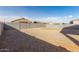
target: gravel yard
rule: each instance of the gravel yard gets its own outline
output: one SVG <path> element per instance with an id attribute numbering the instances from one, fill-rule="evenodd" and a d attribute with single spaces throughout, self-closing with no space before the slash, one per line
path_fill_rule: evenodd
<path id="1" fill-rule="evenodd" d="M 1 41 L 2 43 L 0 45 L 2 46 L 0 48 L 4 50 L 0 50 L 3 51 L 9 51 L 20 52 L 18 51 L 22 52 L 25 51 L 28 52 L 32 52 L 30 51 L 35 52 L 52 52 L 50 51 L 55 52 L 59 52 L 74 51 L 79 51 L 79 47 L 78 44 L 77 44 L 68 37 L 62 33 L 60 33 L 60 30 L 55 30 L 57 29 L 51 30 L 53 29 L 49 30 L 51 29 L 39 28 L 32 28 L 28 29 L 21 29 L 20 31 L 15 29 L 12 29 L 4 30 Z M 68 34 L 68 36 L 75 38 L 75 40 L 77 40 L 78 42 L 79 35 Z"/>

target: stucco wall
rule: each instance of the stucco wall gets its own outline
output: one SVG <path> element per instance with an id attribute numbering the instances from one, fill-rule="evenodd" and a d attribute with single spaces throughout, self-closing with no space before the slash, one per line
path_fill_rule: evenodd
<path id="1" fill-rule="evenodd" d="M 79 24 L 79 21 L 73 21 L 73 24 Z"/>

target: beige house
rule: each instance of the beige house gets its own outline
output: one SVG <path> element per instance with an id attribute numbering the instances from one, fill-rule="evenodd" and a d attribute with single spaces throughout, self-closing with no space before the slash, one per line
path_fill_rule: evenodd
<path id="1" fill-rule="evenodd" d="M 79 24 L 79 19 L 76 19 L 72 21 L 71 20 L 70 24 Z"/>
<path id="2" fill-rule="evenodd" d="M 11 22 L 18 23 L 31 23 L 33 22 L 25 18 L 19 18 L 21 19 L 17 19 Z"/>

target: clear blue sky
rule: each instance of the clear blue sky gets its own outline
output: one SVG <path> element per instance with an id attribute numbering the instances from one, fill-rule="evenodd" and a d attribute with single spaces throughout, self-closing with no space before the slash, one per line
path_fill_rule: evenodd
<path id="1" fill-rule="evenodd" d="M 50 20 L 50 17 L 53 17 L 52 20 L 53 20 L 53 18 L 56 19 L 56 17 L 61 17 L 61 19 L 63 18 L 63 20 L 62 21 L 66 22 L 67 21 L 68 22 L 69 20 L 72 20 L 73 18 L 78 18 L 79 17 L 79 7 L 78 6 L 6 6 L 4 7 L 4 6 L 0 6 L 0 16 L 26 16 L 26 17 L 30 17 L 30 18 L 39 18 L 40 17 L 40 19 L 39 20 L 41 20 L 41 18 L 43 18 L 42 20 L 44 19 L 45 22 L 45 19 L 44 18 L 46 18 L 49 17 Z M 67 18 L 68 17 L 70 16 L 71 18 Z M 61 20 L 58 18 L 59 19 L 58 21 Z M 64 18 L 67 18 L 67 19 L 64 19 Z M 54 17 L 55 17 L 55 18 Z M 57 20 L 56 21 L 57 21 Z"/>

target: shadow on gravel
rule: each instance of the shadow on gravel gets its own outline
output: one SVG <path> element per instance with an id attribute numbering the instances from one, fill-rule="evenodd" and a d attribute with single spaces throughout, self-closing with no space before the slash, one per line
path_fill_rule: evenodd
<path id="1" fill-rule="evenodd" d="M 72 26 L 66 27 L 61 30 L 61 33 L 68 38 L 74 43 L 79 46 L 79 41 L 72 37 L 67 34 L 79 35 L 79 25 L 74 25 Z"/>

